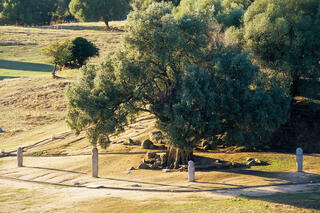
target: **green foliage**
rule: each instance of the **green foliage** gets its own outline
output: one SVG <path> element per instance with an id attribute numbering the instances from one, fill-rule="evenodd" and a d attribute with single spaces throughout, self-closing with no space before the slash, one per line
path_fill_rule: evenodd
<path id="1" fill-rule="evenodd" d="M 103 21 L 106 23 L 106 27 L 109 28 L 108 22 L 112 20 L 121 20 L 125 18 L 130 8 L 129 0 L 71 0 L 69 6 L 71 14 L 75 16 L 78 20 L 83 21 Z"/>
<path id="2" fill-rule="evenodd" d="M 90 57 L 98 55 L 98 48 L 91 42 L 81 37 L 77 37 L 77 38 L 70 40 L 66 40 L 58 42 L 53 42 L 51 43 L 42 50 L 42 53 L 50 57 L 50 62 L 56 65 L 67 67 L 80 67 L 85 64 L 85 61 Z"/>
<path id="3" fill-rule="evenodd" d="M 249 0 L 182 0 L 180 4 L 174 11 L 175 17 L 179 18 L 186 14 L 198 13 L 202 11 L 210 11 L 206 16 L 210 16 L 218 21 L 218 23 L 222 24 L 223 28 L 228 28 L 226 27 L 234 26 L 239 27 L 242 23 L 242 18 L 245 11 L 252 2 Z"/>
<path id="4" fill-rule="evenodd" d="M 43 24 L 50 24 L 51 18 L 51 14 L 54 10 L 55 0 L 40 0 L 36 1 L 30 0 L 2 0 L 2 8 L 0 11 L 0 20 L 5 21 L 8 23 L 15 23 L 18 25 L 22 25 Z"/>
<path id="5" fill-rule="evenodd" d="M 134 10 L 139 11 L 143 11 L 147 9 L 149 5 L 155 2 L 160 2 L 163 0 L 132 0 L 130 3 L 131 6 Z M 181 0 L 164 0 L 164 2 L 173 2 L 171 3 L 175 6 L 179 5 L 180 1 Z"/>
<path id="6" fill-rule="evenodd" d="M 284 72 L 288 72 L 293 81 L 293 95 L 296 95 L 295 91 L 296 83 L 300 78 L 311 78 L 316 79 L 320 73 L 320 67 L 319 63 L 320 57 L 320 2 L 317 0 L 257 0 L 249 7 L 244 16 L 243 39 L 244 47 L 252 52 L 257 59 L 259 59 L 262 65 L 268 67 Z"/>
<path id="7" fill-rule="evenodd" d="M 79 67 L 80 67 L 85 64 L 85 61 L 90 57 L 98 55 L 98 53 L 99 49 L 91 42 L 82 37 L 78 37 L 72 40 L 73 47 L 72 45 L 72 48 L 73 64 Z"/>
<path id="8" fill-rule="evenodd" d="M 69 4 L 71 0 L 56 0 L 55 5 L 55 9 L 52 15 L 52 19 L 57 22 L 70 21 L 75 20 L 75 19 L 71 14 L 69 10 Z"/>
<path id="9" fill-rule="evenodd" d="M 169 141 L 170 146 L 178 149 L 189 150 L 203 139 L 212 140 L 218 135 L 222 135 L 226 143 L 233 144 L 244 144 L 250 146 L 258 146 L 267 141 L 273 130 L 287 120 L 288 100 L 283 90 L 275 83 L 272 87 L 264 83 L 272 80 L 259 81 L 267 76 L 261 75 L 257 67 L 252 65 L 247 56 L 235 48 L 225 48 L 220 44 L 211 44 L 208 23 L 203 21 L 201 16 L 185 15 L 179 19 L 175 19 L 172 14 L 172 4 L 162 3 L 152 3 L 144 12 L 131 12 L 128 17 L 127 33 L 124 39 L 122 48 L 109 55 L 104 63 L 100 65 L 83 67 L 81 79 L 67 88 L 68 108 L 67 121 L 70 127 L 78 133 L 85 130 L 91 143 L 95 146 L 99 144 L 104 148 L 110 143 L 109 135 L 121 132 L 128 123 L 134 120 L 138 112 L 148 112 L 156 116 L 158 128 L 164 132 Z"/>
<path id="10" fill-rule="evenodd" d="M 71 62 L 73 57 L 72 54 L 72 49 L 73 45 L 71 40 L 65 40 L 63 41 L 57 42 L 53 42 L 48 45 L 42 49 L 42 54 L 43 54 L 50 57 L 49 62 L 56 65 L 61 66 L 66 66 L 70 65 Z"/>

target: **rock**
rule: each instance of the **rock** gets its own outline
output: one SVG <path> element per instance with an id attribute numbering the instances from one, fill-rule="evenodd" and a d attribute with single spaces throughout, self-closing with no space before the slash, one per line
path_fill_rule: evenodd
<path id="1" fill-rule="evenodd" d="M 135 170 L 135 168 L 133 166 L 128 169 L 129 170 Z"/>
<path id="2" fill-rule="evenodd" d="M 171 172 L 171 170 L 169 169 L 162 169 L 162 172 Z"/>
<path id="3" fill-rule="evenodd" d="M 161 167 L 161 162 L 157 161 L 153 163 L 151 167 L 151 169 L 156 169 Z"/>
<path id="4" fill-rule="evenodd" d="M 150 136 L 150 139 L 156 143 L 161 143 L 162 139 L 163 141 L 163 136 L 161 131 L 154 131 L 152 132 L 151 132 L 149 136 Z"/>
<path id="5" fill-rule="evenodd" d="M 5 154 L 5 150 L 4 149 L 0 149 L 0 153 L 3 154 Z"/>
<path id="6" fill-rule="evenodd" d="M 203 148 L 203 150 L 207 151 L 208 150 L 211 148 L 210 145 L 205 145 Z"/>
<path id="7" fill-rule="evenodd" d="M 152 159 L 156 158 L 156 153 L 154 152 L 147 152 L 147 154 L 146 154 L 148 159 Z"/>
<path id="8" fill-rule="evenodd" d="M 0 133 L 3 133 L 4 132 L 2 128 L 0 128 Z"/>
<path id="9" fill-rule="evenodd" d="M 166 150 L 168 148 L 164 145 L 161 145 L 157 147 L 162 150 Z"/>
<path id="10" fill-rule="evenodd" d="M 148 169 L 149 167 L 146 163 L 142 163 L 137 167 L 140 169 Z"/>
<path id="11" fill-rule="evenodd" d="M 248 161 L 253 161 L 255 159 L 250 157 L 249 157 L 245 160 L 247 161 L 250 162 Z"/>
<path id="12" fill-rule="evenodd" d="M 80 183 L 79 182 L 75 182 L 74 185 L 75 186 L 80 186 Z"/>
<path id="13" fill-rule="evenodd" d="M 254 160 L 251 161 L 246 164 L 246 165 L 250 167 L 253 166 L 257 165 L 256 164 L 256 161 Z"/>
<path id="14" fill-rule="evenodd" d="M 143 141 L 141 145 L 142 148 L 146 149 L 150 149 L 154 146 L 153 145 L 152 141 L 151 141 L 147 139 L 148 140 Z"/>
<path id="15" fill-rule="evenodd" d="M 131 187 L 140 187 L 142 186 L 138 184 L 135 184 L 131 185 Z"/>

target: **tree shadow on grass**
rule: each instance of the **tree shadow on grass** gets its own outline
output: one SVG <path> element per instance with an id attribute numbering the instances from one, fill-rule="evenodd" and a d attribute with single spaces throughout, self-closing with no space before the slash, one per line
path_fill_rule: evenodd
<path id="1" fill-rule="evenodd" d="M 5 79 L 9 79 L 20 78 L 17 76 L 0 76 L 0 81 Z"/>
<path id="2" fill-rule="evenodd" d="M 278 193 L 270 195 L 264 196 L 243 196 L 244 198 L 252 200 L 257 200 L 279 204 L 294 206 L 294 207 L 311 210 L 312 212 L 315 210 L 320 210 L 320 193 L 319 191 L 317 192 L 304 192 L 284 193 Z"/>
<path id="3" fill-rule="evenodd" d="M 7 69 L 14 70 L 27 71 L 46 72 L 52 72 L 53 66 L 51 65 L 38 63 L 24 62 L 12 61 L 4 60 L 0 60 L 0 69 Z"/>

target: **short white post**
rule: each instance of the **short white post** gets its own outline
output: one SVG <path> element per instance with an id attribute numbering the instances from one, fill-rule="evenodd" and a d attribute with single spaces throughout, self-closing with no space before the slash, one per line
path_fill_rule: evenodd
<path id="1" fill-rule="evenodd" d="M 296 156 L 297 168 L 297 172 L 303 172 L 303 149 L 301 148 L 297 148 L 296 151 Z"/>
<path id="2" fill-rule="evenodd" d="M 190 160 L 189 162 L 188 160 L 188 176 L 189 182 L 194 182 L 195 180 L 195 171 L 194 162 Z"/>
<path id="3" fill-rule="evenodd" d="M 23 167 L 23 148 L 19 147 L 17 151 L 17 157 L 18 167 Z"/>
<path id="4" fill-rule="evenodd" d="M 92 151 L 92 177 L 96 177 L 97 179 L 98 175 L 98 150 L 97 148 L 93 148 Z"/>

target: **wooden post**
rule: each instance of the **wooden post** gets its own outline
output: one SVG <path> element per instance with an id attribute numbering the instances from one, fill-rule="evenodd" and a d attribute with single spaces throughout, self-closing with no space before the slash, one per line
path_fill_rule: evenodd
<path id="1" fill-rule="evenodd" d="M 98 150 L 97 148 L 93 148 L 92 151 L 92 177 L 93 177 L 97 178 L 98 176 Z"/>
<path id="2" fill-rule="evenodd" d="M 23 167 L 23 148 L 19 147 L 17 151 L 17 157 L 18 167 Z"/>

